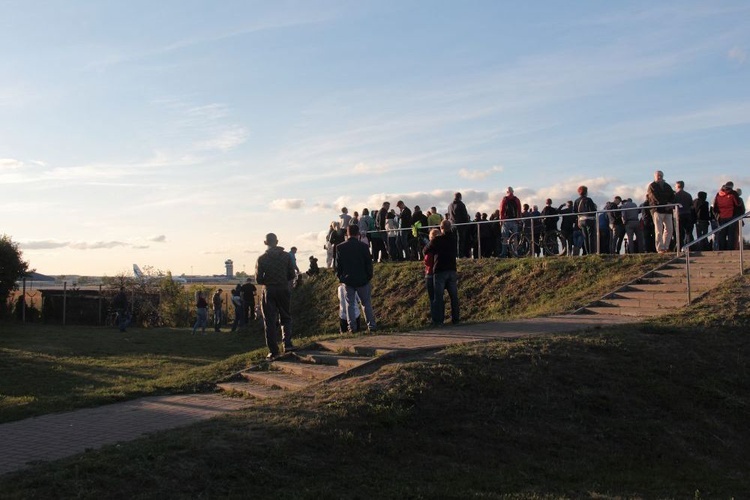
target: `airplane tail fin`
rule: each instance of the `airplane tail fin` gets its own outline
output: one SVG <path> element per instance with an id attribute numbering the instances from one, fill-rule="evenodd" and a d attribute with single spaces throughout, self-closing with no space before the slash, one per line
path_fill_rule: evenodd
<path id="1" fill-rule="evenodd" d="M 141 270 L 137 264 L 133 264 L 133 271 L 136 278 L 143 278 L 144 276 Z"/>

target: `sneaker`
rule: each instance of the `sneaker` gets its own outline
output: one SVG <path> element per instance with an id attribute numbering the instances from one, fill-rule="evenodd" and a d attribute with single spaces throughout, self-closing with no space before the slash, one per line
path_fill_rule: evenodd
<path id="1" fill-rule="evenodd" d="M 294 345 L 290 344 L 284 346 L 284 352 L 292 352 L 296 350 L 297 349 Z"/>
<path id="2" fill-rule="evenodd" d="M 266 357 L 265 359 L 268 361 L 273 361 L 277 356 L 278 358 L 278 353 L 274 354 L 269 352 Z"/>

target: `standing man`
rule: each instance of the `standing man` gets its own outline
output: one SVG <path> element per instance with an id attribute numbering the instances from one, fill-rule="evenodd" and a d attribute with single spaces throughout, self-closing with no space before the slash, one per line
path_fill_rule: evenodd
<path id="1" fill-rule="evenodd" d="M 441 224 L 441 235 L 431 240 L 425 248 L 426 260 L 430 255 L 433 260 L 433 273 L 434 295 L 431 305 L 431 318 L 434 325 L 438 326 L 443 324 L 445 318 L 444 291 L 447 290 L 450 298 L 452 323 L 457 325 L 460 321 L 459 302 L 457 287 L 456 244 L 449 220 L 443 220 Z"/>
<path id="2" fill-rule="evenodd" d="M 453 202 L 448 206 L 448 215 L 447 219 L 454 225 L 470 223 L 470 217 L 466 207 L 462 200 L 462 194 L 456 191 Z M 469 225 L 455 226 L 454 231 L 458 237 L 457 246 L 458 258 L 470 257 Z"/>
<path id="3" fill-rule="evenodd" d="M 290 257 L 295 271 L 295 276 L 290 282 L 290 288 L 294 288 L 297 280 L 300 273 L 297 263 L 296 258 L 297 248 L 296 246 L 292 246 L 289 252 Z"/>
<path id="4" fill-rule="evenodd" d="M 695 218 L 693 208 L 693 200 L 692 195 L 684 190 L 684 182 L 680 180 L 675 183 L 675 187 L 674 202 L 681 204 L 678 208 L 678 214 L 680 230 L 679 239 L 681 248 L 686 244 L 693 241 L 693 230 Z"/>
<path id="5" fill-rule="evenodd" d="M 622 200 L 621 196 L 615 196 L 612 202 L 606 202 L 604 209 L 608 210 L 607 215 L 610 234 L 609 254 L 620 254 L 624 237 L 626 233 L 622 212 L 616 209 L 621 208 Z"/>
<path id="6" fill-rule="evenodd" d="M 116 317 L 115 322 L 120 332 L 125 332 L 130 322 L 128 315 L 128 301 L 125 288 L 121 286 L 119 291 L 112 303 L 113 307 L 116 312 Z"/>
<path id="7" fill-rule="evenodd" d="M 577 219 L 578 228 L 580 229 L 583 236 L 584 249 L 586 255 L 594 254 L 596 249 L 596 214 L 597 206 L 588 195 L 588 188 L 584 185 L 580 185 L 577 190 L 579 197 L 575 202 L 574 207 L 574 212 L 578 214 Z"/>
<path id="8" fill-rule="evenodd" d="M 519 229 L 518 220 L 514 220 L 521 216 L 522 209 L 520 200 L 514 194 L 514 189 L 509 186 L 506 190 L 506 196 L 501 200 L 500 207 L 500 218 L 502 222 L 502 229 L 501 234 L 502 242 L 501 257 L 505 257 L 509 256 L 509 239 L 512 234 L 517 233 Z"/>
<path id="9" fill-rule="evenodd" d="M 675 202 L 675 195 L 674 191 L 670 185 L 664 181 L 664 175 L 662 171 L 658 170 L 654 172 L 654 181 L 649 186 L 647 190 L 647 200 L 650 207 L 652 217 L 654 222 L 655 240 L 655 245 L 657 253 L 666 253 L 670 245 L 673 233 L 673 226 L 672 207 L 658 207 L 656 206 L 671 204 Z"/>
<path id="10" fill-rule="evenodd" d="M 290 255 L 278 246 L 278 237 L 273 233 L 267 233 L 264 243 L 267 247 L 266 252 L 258 258 L 255 271 L 256 282 L 263 286 L 261 302 L 261 310 L 263 317 L 266 342 L 269 352 L 267 359 L 272 360 L 279 355 L 277 336 L 277 321 L 281 321 L 282 337 L 285 353 L 295 350 L 292 341 L 292 320 L 290 311 L 291 301 L 291 290 L 288 282 L 294 278 L 294 269 Z"/>
<path id="11" fill-rule="evenodd" d="M 255 307 L 255 296 L 256 288 L 252 282 L 251 278 L 247 278 L 245 283 L 241 287 L 242 297 L 245 307 L 244 315 L 246 324 L 250 320 L 256 320 Z"/>
<path id="12" fill-rule="evenodd" d="M 337 273 L 340 282 L 345 285 L 346 295 L 346 306 L 348 326 L 351 332 L 358 332 L 356 314 L 358 306 L 357 297 L 364 307 L 367 326 L 371 333 L 376 331 L 376 321 L 371 302 L 371 287 L 370 282 L 373 276 L 373 264 L 368 247 L 359 240 L 359 227 L 351 224 L 348 229 L 348 239 L 337 247 L 337 258 L 338 262 Z"/>
<path id="13" fill-rule="evenodd" d="M 695 216 L 696 240 L 707 234 L 710 226 L 711 214 L 710 206 L 707 200 L 707 193 L 703 191 L 699 191 L 697 194 L 697 198 L 693 200 L 693 212 Z M 704 240 L 702 244 L 700 245 L 701 249 L 706 250 L 709 248 L 708 241 Z"/>
<path id="14" fill-rule="evenodd" d="M 640 211 L 637 205 L 633 202 L 630 197 L 621 203 L 623 221 L 628 241 L 628 247 L 627 249 L 629 254 L 644 253 L 644 239 L 643 230 L 640 223 L 639 216 Z"/>
<path id="15" fill-rule="evenodd" d="M 399 216 L 399 222 L 400 228 L 398 242 L 399 257 L 400 259 L 402 252 L 405 260 L 411 260 L 409 249 L 409 238 L 411 234 L 410 230 L 412 223 L 412 211 L 407 207 L 403 201 L 399 200 L 396 204 L 400 211 Z"/>
<path id="16" fill-rule="evenodd" d="M 573 200 L 569 200 L 558 208 L 558 212 L 561 217 L 560 230 L 566 241 L 567 251 L 568 256 L 572 253 L 573 245 L 573 234 L 576 228 L 576 217 L 573 210 Z"/>
<path id="17" fill-rule="evenodd" d="M 432 227 L 433 226 L 438 227 L 443 219 L 442 215 L 437 211 L 436 207 L 432 206 L 429 211 L 430 215 L 427 218 L 427 225 Z"/>
<path id="18" fill-rule="evenodd" d="M 220 332 L 220 330 L 222 319 L 222 301 L 223 303 L 222 294 L 223 290 L 220 288 L 212 295 L 212 302 L 214 310 L 214 326 L 215 332 Z"/>

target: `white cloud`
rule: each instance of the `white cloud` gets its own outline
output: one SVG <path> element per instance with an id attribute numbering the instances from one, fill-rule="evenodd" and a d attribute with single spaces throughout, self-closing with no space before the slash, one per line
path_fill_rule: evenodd
<path id="1" fill-rule="evenodd" d="M 364 163 L 360 162 L 355 165 L 352 170 L 352 173 L 357 174 L 367 174 L 371 173 L 378 172 L 375 168 Z"/>
<path id="2" fill-rule="evenodd" d="M 41 250 L 62 248 L 66 247 L 71 243 L 67 242 L 61 242 L 50 240 L 42 240 L 40 241 L 34 241 L 24 242 L 19 244 L 22 249 L 27 250 Z"/>
<path id="3" fill-rule="evenodd" d="M 4 170 L 17 169 L 23 167 L 24 163 L 18 160 L 12 159 L 0 159 L 0 170 Z"/>
<path id="4" fill-rule="evenodd" d="M 271 202 L 271 208 L 278 210 L 286 210 L 284 211 L 293 210 L 298 210 L 304 207 L 304 200 L 300 199 L 276 199 Z"/>
<path id="5" fill-rule="evenodd" d="M 166 242 L 166 236 L 164 235 L 159 235 L 149 239 L 149 241 L 162 243 Z"/>
<path id="6" fill-rule="evenodd" d="M 475 170 L 461 169 L 459 172 L 459 176 L 466 179 L 473 180 L 482 180 L 496 173 L 503 172 L 504 168 L 500 165 L 491 167 L 489 170 Z"/>
<path id="7" fill-rule="evenodd" d="M 198 142 L 195 146 L 196 151 L 211 151 L 216 150 L 225 152 L 235 148 L 245 142 L 249 134 L 247 130 L 241 126 L 232 126 L 229 128 L 219 132 L 216 136 L 210 139 Z"/>
<path id="8" fill-rule="evenodd" d="M 729 60 L 736 62 L 741 65 L 745 63 L 747 59 L 747 52 L 743 49 L 737 46 L 733 46 L 728 52 L 727 56 Z"/>
<path id="9" fill-rule="evenodd" d="M 125 247 L 132 246 L 127 243 L 122 242 L 118 241 L 98 241 L 100 242 L 88 243 L 87 242 L 71 243 L 69 246 L 70 248 L 78 250 L 89 250 L 106 249 L 110 249 L 120 247 Z"/>

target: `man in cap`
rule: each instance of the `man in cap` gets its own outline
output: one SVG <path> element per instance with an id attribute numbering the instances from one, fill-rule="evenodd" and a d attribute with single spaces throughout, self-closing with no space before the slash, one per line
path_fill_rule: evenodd
<path id="1" fill-rule="evenodd" d="M 292 342 L 292 320 L 290 312 L 291 294 L 289 283 L 295 276 L 295 268 L 289 253 L 285 252 L 283 248 L 278 246 L 278 237 L 273 233 L 267 233 L 264 243 L 267 247 L 266 252 L 258 258 L 255 269 L 256 281 L 259 285 L 263 285 L 261 301 L 261 308 L 264 324 L 266 342 L 269 350 L 268 359 L 273 359 L 279 355 L 277 331 L 277 321 L 281 321 L 282 337 L 285 353 L 294 350 Z"/>
<path id="2" fill-rule="evenodd" d="M 338 265 L 336 270 L 339 281 L 345 285 L 345 292 L 346 314 L 350 332 L 357 332 L 356 312 L 358 307 L 357 296 L 365 310 L 365 318 L 370 332 L 376 331 L 376 321 L 371 302 L 371 287 L 370 282 L 373 276 L 373 263 L 368 247 L 359 240 L 359 227 L 351 224 L 348 229 L 348 240 L 336 247 Z"/>

